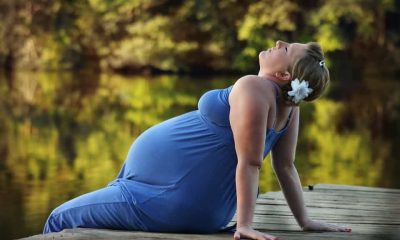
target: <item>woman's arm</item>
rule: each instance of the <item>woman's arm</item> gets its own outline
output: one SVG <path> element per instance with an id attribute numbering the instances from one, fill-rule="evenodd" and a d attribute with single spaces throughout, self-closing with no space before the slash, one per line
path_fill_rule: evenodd
<path id="1" fill-rule="evenodd" d="M 294 164 L 299 127 L 299 120 L 300 110 L 298 106 L 294 110 L 293 116 L 285 135 L 281 137 L 272 150 L 272 165 L 276 175 L 277 175 L 282 191 L 293 214 L 299 225 L 303 230 L 310 231 L 336 231 L 351 232 L 350 228 L 343 227 L 318 221 L 311 220 L 308 216 L 304 201 L 302 187 L 298 173 Z"/>
<path id="2" fill-rule="evenodd" d="M 238 162 L 236 170 L 237 213 L 237 231 L 235 234 L 235 239 L 242 237 L 250 237 L 253 239 L 275 239 L 273 236 L 256 231 L 251 228 L 257 193 L 259 170 L 262 164 L 266 129 L 269 107 L 268 102 L 272 101 L 267 97 L 273 95 L 265 92 L 269 90 L 266 83 L 254 76 L 247 76 L 238 80 L 235 84 L 230 94 L 229 100 L 230 106 L 230 122 L 233 133 Z"/>
<path id="3" fill-rule="evenodd" d="M 282 191 L 293 214 L 299 225 L 303 228 L 309 218 L 305 206 L 300 179 L 294 164 L 299 126 L 299 107 L 295 107 L 293 110 L 291 122 L 289 124 L 287 132 L 279 139 L 272 150 L 272 164 L 273 168 L 281 186 Z"/>

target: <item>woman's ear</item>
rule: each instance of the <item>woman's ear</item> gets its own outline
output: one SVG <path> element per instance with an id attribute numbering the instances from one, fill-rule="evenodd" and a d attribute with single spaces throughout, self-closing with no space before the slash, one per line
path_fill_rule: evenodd
<path id="1" fill-rule="evenodd" d="M 274 74 L 277 79 L 278 77 L 278 79 L 283 81 L 287 81 L 291 80 L 291 74 L 287 71 L 283 72 L 277 72 Z"/>

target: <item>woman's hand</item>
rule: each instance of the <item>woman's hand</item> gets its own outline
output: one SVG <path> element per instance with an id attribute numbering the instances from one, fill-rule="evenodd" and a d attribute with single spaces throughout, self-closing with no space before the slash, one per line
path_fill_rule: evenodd
<path id="1" fill-rule="evenodd" d="M 302 228 L 305 231 L 322 231 L 341 232 L 351 232 L 352 229 L 332 224 L 327 223 L 320 221 L 309 220 Z"/>
<path id="2" fill-rule="evenodd" d="M 241 237 L 245 238 L 245 237 L 247 238 L 259 240 L 279 240 L 279 238 L 268 234 L 257 231 L 249 227 L 246 226 L 242 227 L 238 227 L 234 235 L 234 240 L 238 240 L 242 238 Z"/>

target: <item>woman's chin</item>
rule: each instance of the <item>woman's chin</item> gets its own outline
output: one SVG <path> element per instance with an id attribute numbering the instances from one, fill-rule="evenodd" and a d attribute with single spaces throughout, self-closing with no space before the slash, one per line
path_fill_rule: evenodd
<path id="1" fill-rule="evenodd" d="M 267 52 L 268 51 L 261 51 L 258 56 L 259 58 L 260 63 L 262 60 L 263 59 L 265 59 Z"/>

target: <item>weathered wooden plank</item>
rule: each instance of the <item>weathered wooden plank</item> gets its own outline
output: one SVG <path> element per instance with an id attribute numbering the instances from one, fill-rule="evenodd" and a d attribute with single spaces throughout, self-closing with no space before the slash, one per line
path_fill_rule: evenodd
<path id="1" fill-rule="evenodd" d="M 396 198 L 379 198 L 371 199 L 373 196 L 340 196 L 319 195 L 315 194 L 314 195 L 310 194 L 304 194 L 304 198 L 307 202 L 307 200 L 319 201 L 317 200 L 326 201 L 330 201 L 341 202 L 352 203 L 348 201 L 356 201 L 361 203 L 370 204 L 376 204 L 380 205 L 389 203 L 389 205 L 396 206 L 398 205 L 395 203 L 400 203 L 400 200 Z M 260 198 L 258 199 L 261 200 L 270 200 L 277 201 L 281 200 L 286 201 L 284 197 L 285 196 L 275 195 L 269 195 L 271 196 Z"/>
<path id="2" fill-rule="evenodd" d="M 398 211 L 392 211 L 389 209 L 365 209 L 359 206 L 352 208 L 348 206 L 344 206 L 343 208 L 335 207 L 330 208 L 326 207 L 316 207 L 307 205 L 308 212 L 311 214 L 334 214 L 332 215 L 339 214 L 345 216 L 355 216 L 353 215 L 360 216 L 383 216 L 398 219 L 400 215 Z M 255 214 L 260 214 L 264 213 L 271 214 L 284 214 L 291 213 L 290 208 L 287 206 L 282 205 L 282 206 L 261 205 L 257 205 Z"/>
<path id="3" fill-rule="evenodd" d="M 322 206 L 320 207 L 315 207 L 312 205 L 307 205 L 307 209 L 310 214 L 328 214 L 348 216 L 348 215 L 365 216 L 381 216 L 390 217 L 398 219 L 400 215 L 397 211 L 392 211 L 389 209 L 365 209 L 359 206 L 354 206 L 352 209 L 352 206 L 341 206 L 330 208 Z M 283 205 L 273 205 L 275 206 L 267 205 L 256 205 L 256 210 L 255 214 L 265 213 L 284 214 L 291 214 L 290 207 Z"/>
<path id="4" fill-rule="evenodd" d="M 341 217 L 335 216 L 325 216 L 321 215 L 319 216 L 313 216 L 314 219 L 317 219 L 327 221 L 331 223 L 341 223 L 346 224 L 344 223 L 365 224 L 388 225 L 394 225 L 392 224 L 400 225 L 400 219 L 393 221 L 389 218 L 380 217 L 382 218 L 375 217 L 371 218 L 366 216 L 362 217 L 358 216 L 345 217 L 339 216 Z M 270 223 L 283 223 L 283 222 L 292 224 L 297 225 L 297 222 L 293 216 L 271 215 L 255 215 L 253 219 L 255 221 L 257 220 Z"/>
<path id="5" fill-rule="evenodd" d="M 206 240 L 211 239 L 220 240 L 232 239 L 232 233 L 224 233 L 205 235 L 207 234 L 191 234 L 169 233 L 157 233 L 134 231 L 120 231 L 116 230 L 96 229 L 91 229 L 79 228 L 77 229 L 66 229 L 59 233 L 52 233 L 44 235 L 36 235 L 25 239 L 32 239 L 30 240 L 39 239 L 47 240 L 60 239 L 133 239 L 138 240 L 142 239 L 145 240 L 153 239 L 168 240 L 185 240 L 189 239 L 194 240 Z"/>
<path id="6" fill-rule="evenodd" d="M 387 225 L 391 225 L 400 226 L 400 222 L 399 219 L 393 221 L 389 218 L 383 218 L 385 217 L 377 218 L 378 217 L 371 218 L 366 216 L 362 217 L 358 216 L 345 217 L 341 216 L 337 216 L 311 215 L 311 218 L 326 221 L 332 223 L 344 224 L 348 223 L 361 224 Z M 256 222 L 273 223 L 277 223 L 281 224 L 281 223 L 297 225 L 297 223 L 294 217 L 290 215 L 291 216 L 277 215 L 255 215 L 253 219 Z M 234 221 L 230 222 L 234 224 Z"/>
<path id="7" fill-rule="evenodd" d="M 398 224 L 397 226 L 382 225 L 364 224 L 359 224 L 347 223 L 345 224 L 337 224 L 340 225 L 344 225 L 353 229 L 353 231 L 358 232 L 356 233 L 369 234 L 382 233 L 395 232 L 399 230 Z M 267 232 L 270 231 L 282 230 L 287 231 L 299 231 L 301 230 L 299 226 L 298 225 L 284 224 L 279 224 L 260 222 L 254 222 L 252 226 L 256 229 L 262 230 Z"/>
<path id="8" fill-rule="evenodd" d="M 338 190 L 342 191 L 344 190 L 357 191 L 376 192 L 388 192 L 396 194 L 400 194 L 400 189 L 387 188 L 373 187 L 360 186 L 352 185 L 347 185 L 329 184 L 317 184 L 313 186 L 315 190 L 321 189 L 330 190 Z"/>
<path id="9" fill-rule="evenodd" d="M 396 240 L 400 239 L 399 236 L 394 233 L 376 234 L 371 234 L 353 233 L 355 232 L 349 233 L 334 233 L 326 232 L 322 233 L 302 232 L 286 232 L 270 231 L 269 233 L 273 234 L 280 237 L 285 240 L 319 240 L 323 239 L 336 240 L 344 240 L 342 239 L 351 240 L 378 240 L 376 239 L 383 240 Z"/>
<path id="10" fill-rule="evenodd" d="M 44 235 L 36 235 L 26 239 L 34 240 L 39 239 L 47 240 L 58 239 L 63 239 L 67 240 L 72 239 L 118 239 L 124 240 L 124 239 L 147 240 L 153 239 L 178 240 L 188 239 L 195 240 L 211 239 L 220 240 L 228 240 L 232 239 L 232 234 L 228 233 L 215 234 L 211 235 L 182 234 L 164 233 L 133 232 L 129 231 L 105 230 L 101 229 L 68 229 L 59 233 L 55 233 Z M 322 233 L 314 232 L 292 231 L 270 231 L 265 231 L 267 232 L 280 237 L 285 240 L 318 240 L 322 239 L 339 240 L 347 239 L 350 240 L 370 240 L 374 239 L 385 240 L 391 240 L 400 239 L 400 235 L 395 233 L 381 233 L 365 234 L 353 232 L 351 233 L 326 232 Z"/>
<path id="11" fill-rule="evenodd" d="M 387 202 L 380 204 L 368 204 L 361 202 L 346 202 L 336 201 L 320 200 L 306 199 L 305 204 L 309 207 L 322 208 L 355 209 L 374 210 L 378 211 L 381 210 L 388 210 L 396 212 L 400 209 L 396 202 Z M 259 199 L 257 202 L 257 206 L 265 206 L 278 207 L 287 206 L 286 200 L 281 199 L 277 200 L 265 199 Z"/>
<path id="12" fill-rule="evenodd" d="M 342 204 L 351 205 L 361 205 L 366 207 L 387 208 L 393 210 L 399 210 L 400 208 L 400 203 L 399 205 L 392 201 L 391 202 L 387 201 L 367 202 L 363 202 L 362 200 L 358 199 L 350 199 L 347 201 L 336 200 L 326 199 L 317 199 L 305 198 L 305 203 L 311 205 L 326 204 L 327 206 L 334 205 Z M 262 198 L 264 199 L 259 199 L 257 200 L 257 204 L 264 205 L 286 205 L 286 200 L 284 199 L 272 199 Z M 394 205 L 392 204 L 395 203 Z"/>
<path id="13" fill-rule="evenodd" d="M 346 199 L 352 199 L 361 201 L 365 202 L 369 202 L 390 201 L 395 201 L 400 202 L 400 194 L 397 196 L 381 194 L 377 194 L 373 195 L 373 194 L 357 192 L 339 193 L 326 193 L 314 191 L 309 192 L 304 192 L 303 194 L 306 199 L 328 199 L 346 201 Z M 271 192 L 264 195 L 260 195 L 259 198 L 262 199 L 284 199 L 284 195 L 280 192 Z"/>
<path id="14" fill-rule="evenodd" d="M 400 195 L 399 191 L 396 190 L 398 189 L 392 189 L 392 191 L 376 191 L 358 190 L 354 190 L 345 188 L 343 189 L 323 188 L 313 187 L 312 189 L 308 188 L 303 188 L 303 191 L 306 192 L 333 192 L 338 194 L 345 193 L 362 194 L 382 195 L 394 196 L 398 196 Z"/>
<path id="15" fill-rule="evenodd" d="M 350 239 L 354 240 L 375 239 L 389 240 L 400 239 L 400 189 L 387 189 L 356 186 L 317 184 L 312 191 L 304 188 L 304 196 L 309 215 L 311 218 L 349 227 L 353 229 L 352 233 L 327 233 L 305 232 L 301 231 L 288 206 L 282 192 L 271 192 L 259 195 L 253 220 L 253 227 L 257 229 L 280 237 L 285 240 Z M 70 229 L 57 233 L 33 236 L 27 239 L 141 239 L 145 240 L 154 239 L 168 239 L 172 240 L 191 239 L 195 240 L 210 239 L 232 239 L 232 233 L 224 233 L 207 235 L 195 234 L 155 233 L 140 232 L 118 231 L 95 229 Z M 229 223 L 234 224 L 237 216 Z"/>
<path id="16" fill-rule="evenodd" d="M 308 215 L 311 217 L 331 219 L 341 218 L 344 219 L 367 219 L 380 220 L 389 219 L 393 223 L 399 222 L 399 217 L 396 216 L 391 218 L 392 217 L 383 216 L 378 214 L 370 215 L 362 213 L 358 214 L 359 215 L 353 214 L 349 214 L 347 215 L 339 213 L 323 212 L 316 212 L 308 211 Z M 293 216 L 291 212 L 277 212 L 279 211 L 271 212 L 273 211 L 266 213 L 261 211 L 256 213 L 254 216 L 272 216 L 293 217 Z"/>

